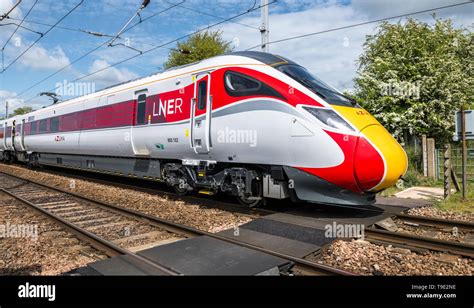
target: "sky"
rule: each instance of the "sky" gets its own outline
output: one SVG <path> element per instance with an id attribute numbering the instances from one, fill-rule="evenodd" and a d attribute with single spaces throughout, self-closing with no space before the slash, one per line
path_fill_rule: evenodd
<path id="1" fill-rule="evenodd" d="M 104 87 L 161 71 L 171 48 L 176 47 L 176 42 L 167 45 L 105 70 L 109 66 L 140 53 L 122 45 L 107 47 L 104 43 L 111 37 L 98 37 L 80 31 L 92 31 L 113 36 L 121 29 L 141 4 L 141 0 L 85 0 L 53 29 L 47 31 L 82 0 L 23 0 L 9 15 L 10 18 L 0 21 L 0 48 L 2 60 L 0 71 L 6 68 L 0 75 L 0 117 L 4 115 L 4 102 L 8 99 L 11 109 L 27 106 L 37 109 L 52 103 L 47 97 L 36 97 L 40 92 L 51 91 L 60 84 L 68 83 L 99 70 L 103 70 L 79 81 L 88 89 L 99 90 Z M 244 14 L 259 5 L 261 0 L 151 0 L 150 4 L 141 12 L 142 22 L 137 18 L 130 24 L 135 26 L 121 36 L 117 43 L 128 43 L 131 47 L 143 51 L 162 45 L 236 15 L 243 14 L 238 18 L 211 28 L 221 31 L 225 40 L 231 41 L 235 51 L 247 49 L 260 44 L 260 9 Z M 466 2 L 462 0 L 314 0 L 279 0 L 270 5 L 270 41 L 301 35 L 457 3 Z M 353 80 L 357 73 L 357 60 L 362 52 L 366 36 L 377 33 L 377 22 L 270 45 L 270 52 L 289 58 L 312 71 L 317 76 L 340 90 L 349 90 L 353 88 Z M 456 26 L 472 29 L 474 18 L 474 2 L 465 5 L 435 11 L 438 18 L 451 18 Z M 0 17 L 9 10 L 20 0 L 0 0 Z M 425 22 L 434 23 L 430 12 L 411 16 Z M 24 18 L 23 26 L 30 30 L 20 28 L 13 34 L 17 26 L 8 23 L 19 23 Z M 407 18 L 397 18 L 389 22 L 404 22 Z M 45 33 L 42 37 L 33 31 Z M 62 99 L 69 99 L 69 95 L 63 95 Z"/>

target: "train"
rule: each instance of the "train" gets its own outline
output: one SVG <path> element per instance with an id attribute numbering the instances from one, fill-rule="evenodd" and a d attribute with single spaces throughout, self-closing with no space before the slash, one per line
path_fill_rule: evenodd
<path id="1" fill-rule="evenodd" d="M 54 104 L 36 111 L 2 120 L 0 124 L 0 159 L 8 162 L 17 161 L 33 166 L 52 166 L 97 172 L 166 183 L 179 194 L 198 193 L 209 195 L 224 193 L 234 196 L 245 206 L 254 207 L 273 199 L 286 199 L 292 202 L 310 202 L 327 204 L 364 206 L 373 204 L 377 193 L 395 184 L 406 172 L 408 163 L 406 154 L 401 146 L 375 118 L 352 99 L 321 80 L 304 67 L 286 58 L 271 53 L 245 51 L 225 54 L 130 81 L 66 101 Z"/>

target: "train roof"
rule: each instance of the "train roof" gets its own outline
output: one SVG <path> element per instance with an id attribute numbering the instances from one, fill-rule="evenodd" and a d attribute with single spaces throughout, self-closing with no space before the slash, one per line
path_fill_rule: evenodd
<path id="1" fill-rule="evenodd" d="M 295 64 L 296 66 L 296 63 L 288 59 L 278 55 L 270 53 L 254 51 L 240 51 L 236 52 L 233 52 L 226 55 L 231 55 L 247 57 L 256 60 L 273 67 L 286 64 Z"/>
<path id="2" fill-rule="evenodd" d="M 34 114 L 39 113 L 44 110 L 55 106 L 62 105 L 69 102 L 92 95 L 96 95 L 102 92 L 106 93 L 110 89 L 126 84 L 131 83 L 148 78 L 158 75 L 164 74 L 173 71 L 197 65 L 203 62 L 227 56 L 237 56 L 249 58 L 254 60 L 268 65 L 274 67 L 281 65 L 288 64 L 297 64 L 290 60 L 275 54 L 268 53 L 264 52 L 254 51 L 238 51 L 236 52 L 231 52 L 226 54 L 220 55 L 199 61 L 184 65 L 180 66 L 173 67 L 166 70 L 153 73 L 149 75 L 140 77 L 106 87 L 97 91 L 88 94 L 81 97 L 77 97 L 66 100 L 53 105 L 46 106 L 41 109 L 36 110 L 28 114 Z M 12 120 L 16 117 L 11 117 L 3 121 Z M 26 114 L 19 117 L 27 116 Z"/>
<path id="3" fill-rule="evenodd" d="M 226 56 L 238 56 L 247 57 L 261 62 L 268 65 L 272 66 L 276 66 L 279 64 L 297 64 L 292 61 L 281 56 L 269 53 L 254 51 L 239 51 L 237 52 L 231 52 L 226 54 L 220 55 L 206 59 L 179 66 L 175 66 L 159 72 L 155 72 L 146 76 L 143 76 L 106 87 L 96 92 L 104 91 L 105 90 L 121 85 L 156 75 L 196 65 L 206 60 L 219 57 Z"/>

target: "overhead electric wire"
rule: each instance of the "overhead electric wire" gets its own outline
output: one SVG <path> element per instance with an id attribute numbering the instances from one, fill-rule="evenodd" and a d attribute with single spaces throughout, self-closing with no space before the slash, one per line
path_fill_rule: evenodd
<path id="1" fill-rule="evenodd" d="M 194 12 L 200 14 L 211 17 L 223 20 L 225 20 L 225 18 L 212 14 L 197 10 L 193 8 L 188 7 L 183 5 L 180 5 L 181 8 Z M 261 30 L 257 27 L 253 26 L 239 22 L 235 21 L 231 21 L 232 23 L 240 25 L 246 27 L 256 30 Z M 255 2 L 254 4 L 253 8 L 255 6 Z M 168 0 L 167 2 L 169 3 Z"/>
<path id="2" fill-rule="evenodd" d="M 81 0 L 79 3 L 70 10 L 62 17 L 51 27 L 41 36 L 36 40 L 25 50 L 21 53 L 3 69 L 0 73 L 3 73 L 10 67 L 36 44 L 52 30 L 56 27 L 57 23 L 58 24 L 66 18 L 81 5 L 84 1 L 85 0 Z"/>
<path id="3" fill-rule="evenodd" d="M 20 25 L 16 23 L 10 22 L 12 23 L 4 23 L 0 24 L 0 28 L 2 26 L 14 25 L 13 26 L 21 28 L 37 34 L 41 36 L 43 35 L 43 33 L 29 28 L 22 25 Z"/>
<path id="4" fill-rule="evenodd" d="M 113 35 L 104 34 L 94 31 L 87 30 L 81 29 L 77 29 L 58 25 L 56 28 L 59 29 L 71 31 L 75 32 L 79 32 L 96 36 L 105 37 L 113 37 Z M 37 25 L 48 26 L 50 27 L 54 25 L 46 23 L 41 22 L 28 20 L 24 20 L 24 23 L 28 23 Z M 16 21 L 20 21 L 20 19 L 16 18 L 7 17 L 7 19 L 13 20 Z"/>
<path id="5" fill-rule="evenodd" d="M 38 2 L 40 0 L 35 0 L 35 1 L 24 17 L 21 20 L 17 27 L 10 36 L 5 43 L 1 49 L 3 51 L 6 46 L 18 30 L 20 28 L 24 21 L 28 16 L 31 12 Z"/>
<path id="6" fill-rule="evenodd" d="M 150 0 L 143 0 L 142 4 L 141 5 L 133 15 L 119 31 L 112 39 L 107 46 L 111 47 L 115 46 L 113 44 L 120 36 L 132 21 L 137 17 L 141 18 L 139 23 L 142 21 L 140 13 L 142 11 L 147 7 L 150 2 Z M 128 45 L 122 44 L 124 46 L 129 47 Z"/>
<path id="7" fill-rule="evenodd" d="M 111 40 L 107 40 L 86 53 L 77 58 L 68 64 L 47 76 L 34 84 L 23 90 L 14 97 L 16 97 L 20 96 L 47 80 L 56 75 L 64 70 L 69 67 L 86 57 L 102 47 L 107 45 Z M 179 5 L 175 4 L 162 10 L 152 15 L 154 17 L 171 9 Z M 139 24 L 134 24 L 128 28 L 123 31 L 123 33 L 125 33 L 133 28 Z M 35 98 L 38 97 L 37 95 Z M 181 3 L 185 1 L 180 2 Z M 147 20 L 149 19 L 148 17 Z M 29 101 L 32 99 L 28 100 Z"/>
<path id="8" fill-rule="evenodd" d="M 9 11 L 4 14 L 0 16 L 0 21 L 1 21 L 8 17 L 11 12 L 22 2 L 22 0 L 18 0 L 18 1 Z"/>
<path id="9" fill-rule="evenodd" d="M 415 15 L 432 11 L 445 9 L 463 5 L 468 4 L 474 4 L 473 0 L 465 2 L 449 5 L 428 9 L 399 15 L 368 21 L 350 25 L 329 29 L 300 35 L 286 38 L 272 41 L 265 43 L 269 45 L 307 37 L 325 33 L 337 31 L 350 28 L 361 26 L 397 18 L 406 17 L 411 15 Z M 250 50 L 261 47 L 261 44 L 253 46 L 245 50 Z"/>
<path id="10" fill-rule="evenodd" d="M 124 33 L 135 27 L 140 24 L 166 11 L 170 9 L 178 6 L 187 1 L 185 0 L 183 0 L 178 3 L 174 3 L 173 5 L 162 11 L 158 12 L 146 17 L 147 18 L 140 19 L 140 21 L 132 25 L 124 30 L 123 33 Z"/>
<path id="11" fill-rule="evenodd" d="M 272 4 L 278 0 L 275 0 L 265 5 L 261 5 L 258 7 L 254 7 L 244 12 L 226 19 L 190 33 L 160 45 L 154 47 L 145 51 L 141 54 L 138 54 L 117 62 L 101 69 L 90 73 L 81 77 L 77 78 L 72 82 L 78 81 L 110 68 L 128 61 L 163 47 L 193 35 L 221 24 L 240 17 L 249 13 L 253 11 Z"/>
<path id="12" fill-rule="evenodd" d="M 186 38 L 193 35 L 203 31 L 238 18 L 254 11 L 260 9 L 265 6 L 268 6 L 278 1 L 274 0 L 267 4 L 252 8 L 243 12 L 213 24 L 207 26 L 185 35 L 162 44 L 149 49 L 140 54 L 137 54 L 128 58 L 122 60 L 109 65 L 101 69 L 92 72 L 83 76 L 76 78 L 70 82 L 76 82 L 83 79 L 91 76 L 103 71 L 121 64 L 141 56 L 149 53 L 153 51 Z M 24 104 L 38 97 L 39 96 L 35 96 L 23 102 Z M 48 90 L 48 92 L 52 92 L 59 88 L 57 87 Z"/>
<path id="13" fill-rule="evenodd" d="M 16 33 L 17 32 L 19 28 L 23 28 L 22 25 L 24 21 L 31 12 L 38 2 L 40 0 L 35 0 L 35 1 L 29 10 L 19 23 L 16 28 L 12 33 L 3 46 L 0 50 L 0 51 L 2 54 L 2 69 L 4 69 L 4 52 L 5 48 L 10 41 Z M 41 33 L 39 34 L 42 36 L 45 34 Z M 36 31 L 31 30 L 31 31 L 36 32 Z"/>

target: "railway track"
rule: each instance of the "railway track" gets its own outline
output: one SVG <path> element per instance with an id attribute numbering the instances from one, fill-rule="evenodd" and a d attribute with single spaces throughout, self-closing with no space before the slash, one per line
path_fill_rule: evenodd
<path id="1" fill-rule="evenodd" d="M 451 241 L 442 240 L 420 236 L 403 233 L 367 228 L 365 232 L 366 237 L 369 241 L 388 245 L 388 244 L 400 246 L 404 246 L 408 248 L 419 248 L 427 250 L 443 252 L 447 252 L 451 254 L 474 258 L 474 245 L 463 243 L 459 243 Z"/>
<path id="2" fill-rule="evenodd" d="M 178 273 L 138 255 L 132 249 L 134 244 L 124 245 L 123 240 L 126 236 L 120 237 L 120 233 L 127 235 L 123 227 L 130 228 L 137 232 L 137 237 L 146 238 L 150 241 L 157 231 L 151 229 L 140 221 L 127 217 L 123 217 L 118 213 L 104 209 L 90 201 L 82 200 L 71 195 L 57 191 L 47 189 L 43 186 L 8 175 L 0 174 L 1 191 L 18 200 L 57 223 L 70 232 L 93 247 L 103 252 L 110 257 L 125 255 L 134 260 L 153 273 L 165 275 L 178 275 Z"/>
<path id="3" fill-rule="evenodd" d="M 0 190 L 15 198 L 57 222 L 83 240 L 89 243 L 94 247 L 105 252 L 108 256 L 127 255 L 152 268 L 158 273 L 163 273 L 169 275 L 179 274 L 143 257 L 130 250 L 123 247 L 126 237 L 107 239 L 105 235 L 99 232 L 104 225 L 109 228 L 123 226 L 123 222 L 137 226 L 144 226 L 156 228 L 162 232 L 167 232 L 187 238 L 197 236 L 206 236 L 265 253 L 293 262 L 299 272 L 309 275 L 356 275 L 349 272 L 257 246 L 217 234 L 211 233 L 128 209 L 90 198 L 86 196 L 12 175 L 0 172 Z M 153 232 L 148 229 L 144 228 L 148 232 L 144 236 Z"/>
<path id="4" fill-rule="evenodd" d="M 448 252 L 450 253 L 474 258 L 474 246 L 468 243 L 461 243 L 420 236 L 406 233 L 386 231 L 378 229 L 373 225 L 365 229 L 365 234 L 368 240 L 378 244 L 388 245 L 392 244 L 397 246 L 425 250 Z M 181 234 L 186 237 L 206 235 L 239 245 L 264 252 L 290 260 L 295 263 L 296 267 L 302 272 L 309 274 L 336 274 L 323 270 L 315 271 L 312 262 L 308 265 L 305 260 L 296 258 L 276 252 L 267 250 L 253 245 L 244 243 L 215 234 L 202 231 L 182 225 L 176 224 L 151 216 L 141 213 L 107 204 L 106 207 L 121 211 L 126 211 L 128 215 L 132 215 L 134 218 L 152 221 L 164 229 L 174 233 Z M 216 207 L 228 210 L 243 211 L 248 215 L 255 217 L 260 217 L 275 213 L 275 211 L 264 209 L 245 209 L 238 205 L 192 196 L 178 196 L 172 193 L 166 192 L 152 188 L 144 187 L 117 182 L 110 180 L 99 179 L 73 174 L 74 178 L 127 189 L 135 190 L 152 194 L 164 194 L 169 197 L 199 203 L 205 202 L 207 206 Z M 414 225 L 421 226 L 441 228 L 452 228 L 456 227 L 459 231 L 470 232 L 474 232 L 474 224 L 469 222 L 455 221 L 402 214 L 394 212 L 392 218 L 396 218 L 412 226 Z M 55 172 L 49 171 L 50 173 L 65 176 L 65 172 Z M 87 197 L 81 196 L 80 197 L 88 199 Z"/>
<path id="5" fill-rule="evenodd" d="M 86 172 L 74 169 L 62 169 L 52 165 L 40 170 L 53 175 L 70 177 L 76 179 L 126 189 L 147 193 L 152 195 L 165 196 L 173 200 L 184 201 L 222 210 L 234 212 L 254 218 L 276 213 L 276 211 L 264 208 L 250 208 L 231 202 L 221 201 L 213 197 L 207 199 L 207 195 L 180 195 L 169 190 L 163 183 L 140 179 L 121 177 L 107 174 L 88 171 Z M 129 184 L 125 183 L 126 180 Z"/>
<path id="6" fill-rule="evenodd" d="M 378 229 L 374 226 L 365 229 L 365 235 L 369 241 L 373 241 L 385 244 L 393 244 L 417 248 L 434 251 L 446 252 L 467 257 L 474 258 L 474 245 L 470 243 L 466 243 L 453 241 L 444 240 L 402 232 L 390 231 Z M 474 224 L 468 222 L 448 220 L 401 214 L 394 216 L 403 221 L 423 226 L 431 227 L 456 228 L 465 232 L 474 232 Z"/>
<path id="7" fill-rule="evenodd" d="M 396 217 L 405 223 L 414 226 L 419 226 L 439 228 L 457 228 L 458 231 L 474 232 L 474 223 L 464 221 L 454 220 L 449 220 L 430 217 L 419 216 L 402 214 L 397 214 Z"/>

